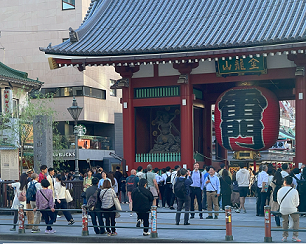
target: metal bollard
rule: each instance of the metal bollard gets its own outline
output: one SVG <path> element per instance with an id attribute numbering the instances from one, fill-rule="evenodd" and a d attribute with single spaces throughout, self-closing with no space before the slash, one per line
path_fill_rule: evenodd
<path id="1" fill-rule="evenodd" d="M 264 242 L 272 242 L 271 229 L 271 207 L 269 206 L 265 206 L 264 209 L 265 226 L 265 233 Z"/>
<path id="2" fill-rule="evenodd" d="M 225 240 L 228 241 L 233 241 L 232 228 L 232 220 L 231 207 L 229 206 L 225 206 L 225 212 L 226 228 L 226 233 Z"/>
<path id="3" fill-rule="evenodd" d="M 82 205 L 82 236 L 87 236 L 89 235 L 88 226 L 88 219 L 87 210 L 85 206 L 86 205 Z"/>
<path id="4" fill-rule="evenodd" d="M 24 234 L 25 232 L 24 224 L 25 220 L 24 207 L 21 203 L 21 205 L 19 205 L 18 210 L 18 218 L 19 222 L 18 225 L 19 223 L 18 233 L 20 234 Z"/>
<path id="5" fill-rule="evenodd" d="M 157 228 L 157 206 L 152 206 L 151 209 L 151 238 L 156 238 L 158 237 Z"/>

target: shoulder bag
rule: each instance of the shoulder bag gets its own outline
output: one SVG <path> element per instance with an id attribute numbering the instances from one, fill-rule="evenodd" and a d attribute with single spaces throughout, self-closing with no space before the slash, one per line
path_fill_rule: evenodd
<path id="1" fill-rule="evenodd" d="M 73 199 L 71 195 L 69 190 L 65 189 L 65 198 L 67 202 L 68 203 L 73 201 Z"/>
<path id="2" fill-rule="evenodd" d="M 117 196 L 115 198 L 113 193 L 113 199 L 115 207 L 117 211 L 122 211 L 121 205 Z M 121 216 L 120 213 L 121 212 L 116 212 L 115 218 L 119 218 Z"/>

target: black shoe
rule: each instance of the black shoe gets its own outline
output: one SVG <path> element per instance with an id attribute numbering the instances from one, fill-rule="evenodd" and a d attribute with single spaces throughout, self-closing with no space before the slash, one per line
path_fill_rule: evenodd
<path id="1" fill-rule="evenodd" d="M 179 225 L 179 223 L 175 223 L 175 225 Z"/>
<path id="2" fill-rule="evenodd" d="M 172 206 L 168 209 L 174 210 L 174 207 Z"/>
<path id="3" fill-rule="evenodd" d="M 190 225 L 190 223 L 188 222 L 186 223 L 183 224 L 185 225 Z"/>
<path id="4" fill-rule="evenodd" d="M 256 216 L 259 216 L 259 214 L 256 214 Z"/>
<path id="5" fill-rule="evenodd" d="M 214 219 L 218 219 L 218 216 L 214 216 Z"/>
<path id="6" fill-rule="evenodd" d="M 203 216 L 200 216 L 200 219 L 203 219 Z"/>
<path id="7" fill-rule="evenodd" d="M 213 217 L 212 216 L 208 216 L 208 217 L 205 218 L 207 219 L 213 219 Z"/>
<path id="8" fill-rule="evenodd" d="M 73 225 L 75 222 L 73 219 L 69 221 L 68 224 L 69 225 Z"/>
<path id="9" fill-rule="evenodd" d="M 194 219 L 194 216 L 192 215 L 191 214 L 190 219 Z"/>
<path id="10" fill-rule="evenodd" d="M 138 227 L 139 228 L 141 224 L 141 220 L 139 220 L 141 219 L 137 220 L 136 227 Z"/>

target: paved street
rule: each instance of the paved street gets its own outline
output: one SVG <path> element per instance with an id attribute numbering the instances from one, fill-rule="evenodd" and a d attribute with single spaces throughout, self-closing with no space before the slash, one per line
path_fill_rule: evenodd
<path id="1" fill-rule="evenodd" d="M 26 230 L 26 234 L 17 234 L 17 232 L 9 232 L 10 226 L 0 226 L 0 232 L 1 240 L 30 241 L 70 242 L 225 242 L 225 230 L 209 231 L 202 229 L 211 228 L 225 228 L 225 215 L 221 213 L 218 220 L 206 220 L 207 213 L 202 221 L 196 214 L 195 219 L 190 220 L 191 226 L 178 225 L 174 225 L 174 213 L 158 213 L 158 239 L 154 239 L 149 237 L 143 237 L 141 229 L 131 228 L 117 228 L 118 236 L 113 237 L 109 237 L 105 235 L 97 235 L 93 232 L 93 228 L 89 228 L 89 237 L 82 237 L 81 218 L 81 214 L 75 214 L 73 218 L 77 221 L 73 227 L 56 227 L 57 224 L 66 225 L 67 223 L 63 216 L 59 218 L 54 228 L 57 232 L 53 235 L 47 235 L 42 232 L 31 234 L 30 230 Z M 247 198 L 246 206 L 247 210 L 247 214 L 237 213 L 234 212 L 232 217 L 233 223 L 233 232 L 234 242 L 263 242 L 264 238 L 264 217 L 255 217 L 255 198 Z M 136 216 L 130 217 L 128 213 L 122 213 L 117 222 L 117 227 L 135 227 L 136 220 Z M 279 231 L 273 231 L 272 236 L 274 242 L 281 242 L 282 237 Z M 12 216 L 0 216 L 1 223 L 12 223 Z M 300 229 L 306 229 L 306 218 L 300 217 Z M 306 233 L 304 232 L 300 233 L 301 240 L 306 242 Z M 276 228 L 274 219 L 272 216 L 272 228 Z M 171 211 L 168 209 L 164 209 L 158 208 L 158 211 Z M 123 205 L 123 210 L 128 210 L 128 205 Z M 166 230 L 161 228 L 178 228 L 174 230 Z M 292 233 L 289 233 L 290 239 L 291 240 Z M 181 223 L 183 223 L 183 219 L 181 216 Z"/>

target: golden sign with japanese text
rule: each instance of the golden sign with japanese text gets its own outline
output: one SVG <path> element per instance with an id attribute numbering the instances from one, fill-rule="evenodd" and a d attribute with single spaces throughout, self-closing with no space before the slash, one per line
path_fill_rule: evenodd
<path id="1" fill-rule="evenodd" d="M 239 59 L 233 58 L 232 59 L 226 58 L 223 60 L 219 59 L 221 60 L 216 61 L 216 72 L 217 76 L 227 77 L 228 76 L 249 75 L 254 75 L 267 74 L 267 71 L 266 58 L 262 56 L 259 57 L 244 57 L 246 58 L 239 57 Z"/>

